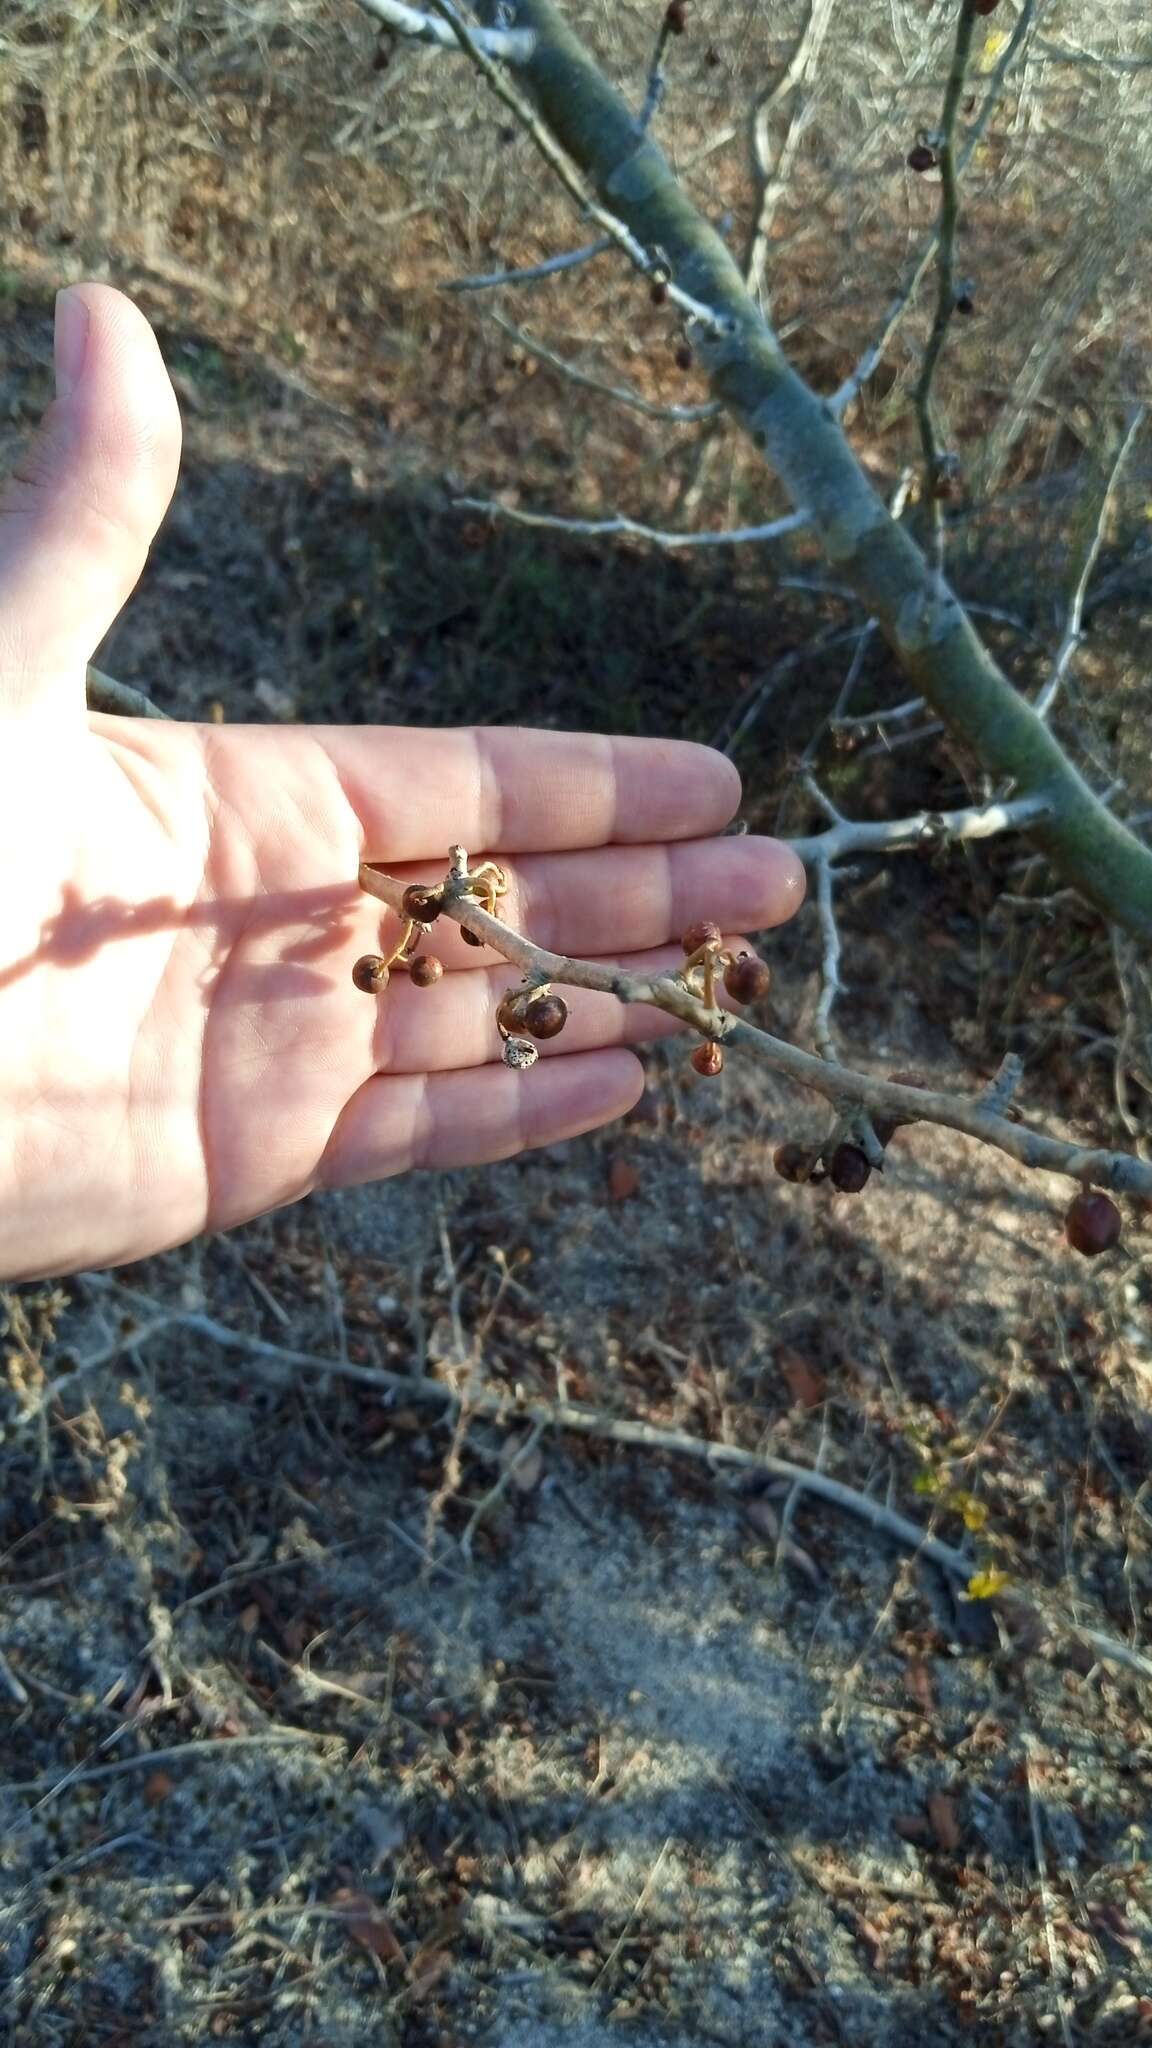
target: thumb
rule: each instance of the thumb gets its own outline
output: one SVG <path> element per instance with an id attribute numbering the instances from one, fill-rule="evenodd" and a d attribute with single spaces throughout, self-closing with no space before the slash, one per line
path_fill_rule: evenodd
<path id="1" fill-rule="evenodd" d="M 0 497 L 0 709 L 16 709 L 52 697 L 64 710 L 82 707 L 85 664 L 114 620 L 141 574 L 153 538 L 170 502 L 178 471 L 181 433 L 177 403 L 156 340 L 145 317 L 125 295 L 104 284 L 86 283 L 59 292 L 56 302 L 55 355 L 57 396 Z"/>

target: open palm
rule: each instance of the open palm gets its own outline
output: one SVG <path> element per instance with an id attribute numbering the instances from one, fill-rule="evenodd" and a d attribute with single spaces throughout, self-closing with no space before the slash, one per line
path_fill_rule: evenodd
<path id="1" fill-rule="evenodd" d="M 499 857 L 513 884 L 501 912 L 548 946 L 616 959 L 653 956 L 699 916 L 756 929 L 791 915 L 804 890 L 799 863 L 774 841 L 716 837 L 737 805 L 739 782 L 725 759 L 697 746 L 525 731 L 222 727 L 91 716 L 84 709 L 85 664 L 135 584 L 176 481 L 180 435 L 175 399 L 149 326 L 130 301 L 104 285 L 64 293 L 57 328 L 58 396 L 0 508 L 0 1188 L 0 1277 L 27 1276 L 131 1259 L 328 1187 L 405 1170 L 493 1160 L 588 1129 L 626 1111 L 643 1082 L 626 1042 L 666 1028 L 666 1019 L 590 994 L 577 997 L 568 1029 L 530 1073 L 502 1067 L 493 1017 L 509 968 L 438 926 L 445 978 L 426 992 L 397 976 L 379 1002 L 353 988 L 351 961 L 378 946 L 380 909 L 356 888 L 357 863 L 367 856 L 415 879 L 442 874 L 450 841 Z"/>

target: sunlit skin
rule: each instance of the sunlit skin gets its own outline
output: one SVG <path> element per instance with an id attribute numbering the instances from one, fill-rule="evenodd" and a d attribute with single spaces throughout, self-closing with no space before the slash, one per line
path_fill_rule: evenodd
<path id="1" fill-rule="evenodd" d="M 88 715 L 84 669 L 136 583 L 176 483 L 181 440 L 177 404 L 150 326 L 129 300 L 106 285 L 82 284 L 63 295 L 57 323 L 57 396 L 0 501 L 0 719 L 3 725 L 0 868 L 0 1277 L 30 1277 L 122 1263 L 327 1188 L 404 1172 L 497 1160 L 589 1130 L 624 1114 L 640 1094 L 643 1072 L 628 1044 L 670 1028 L 667 1019 L 582 992 L 535 1069 L 518 1075 L 500 1064 L 495 1014 L 509 969 L 441 924 L 434 943 L 447 971 L 425 990 L 398 973 L 378 1000 L 352 986 L 352 962 L 380 945 L 380 909 L 356 888 L 357 863 L 367 856 L 414 880 L 443 874 L 450 842 L 499 859 L 512 885 L 500 912 L 547 946 L 645 967 L 682 959 L 674 934 L 705 915 L 732 932 L 775 925 L 795 912 L 803 893 L 802 868 L 787 848 L 757 837 L 718 837 L 739 804 L 739 778 L 725 758 L 696 745 L 520 730 L 213 726 Z"/>

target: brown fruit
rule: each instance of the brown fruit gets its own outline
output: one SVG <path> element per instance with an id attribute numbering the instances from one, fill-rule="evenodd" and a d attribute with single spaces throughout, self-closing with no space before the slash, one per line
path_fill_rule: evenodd
<path id="1" fill-rule="evenodd" d="M 691 369 L 694 361 L 693 352 L 687 344 L 682 344 L 675 350 L 674 359 L 677 368 L 685 372 Z"/>
<path id="2" fill-rule="evenodd" d="M 548 1040 L 562 1032 L 568 1017 L 568 1006 L 563 998 L 554 993 L 537 997 L 529 1003 L 524 1013 L 523 1026 L 533 1038 Z"/>
<path id="3" fill-rule="evenodd" d="M 906 160 L 908 167 L 918 173 L 923 174 L 935 167 L 937 162 L 935 152 L 925 144 L 917 144 L 908 153 Z"/>
<path id="4" fill-rule="evenodd" d="M 696 1048 L 691 1057 L 691 1062 L 695 1070 L 700 1074 L 707 1077 L 715 1077 L 722 1071 L 724 1064 L 724 1055 L 722 1047 L 717 1042 L 707 1041 Z"/>
<path id="5" fill-rule="evenodd" d="M 1070 1246 L 1085 1256 L 1093 1257 L 1113 1249 L 1120 1237 L 1123 1222 L 1120 1211 L 1108 1196 L 1097 1190 L 1085 1189 L 1074 1198 L 1065 1215 L 1065 1236 Z"/>
<path id="6" fill-rule="evenodd" d="M 687 0 L 670 0 L 665 17 L 665 24 L 669 33 L 679 35 L 685 32 L 687 25 Z"/>
<path id="7" fill-rule="evenodd" d="M 407 919 L 420 923 L 432 923 L 441 913 L 443 901 L 442 891 L 419 885 L 412 885 L 405 889 L 401 903 L 402 914 Z"/>
<path id="8" fill-rule="evenodd" d="M 721 943 L 723 935 L 719 926 L 710 921 L 701 920 L 689 926 L 682 934 L 681 943 L 684 954 L 688 957 L 707 946 L 717 946 Z"/>
<path id="9" fill-rule="evenodd" d="M 666 303 L 668 295 L 667 282 L 665 278 L 658 276 L 653 278 L 650 287 L 650 298 L 653 305 L 660 306 Z"/>
<path id="10" fill-rule="evenodd" d="M 987 16 L 992 14 L 1000 4 L 1000 0 L 974 0 L 974 11 L 977 16 Z"/>
<path id="11" fill-rule="evenodd" d="M 829 1177 L 837 1191 L 853 1194 L 861 1192 L 871 1176 L 872 1169 L 863 1151 L 857 1146 L 848 1142 L 841 1142 L 835 1149 L 829 1162 Z"/>
<path id="12" fill-rule="evenodd" d="M 460 925 L 460 935 L 465 944 L 478 948 L 483 947 L 485 941 L 462 925 Z"/>
<path id="13" fill-rule="evenodd" d="M 954 301 L 954 309 L 960 315 L 966 317 L 972 316 L 975 312 L 975 300 L 971 291 L 965 290 L 958 293 Z"/>
<path id="14" fill-rule="evenodd" d="M 390 971 L 382 956 L 369 954 L 358 959 L 354 964 L 352 971 L 352 978 L 355 986 L 364 993 L 378 994 L 387 987 L 390 977 Z"/>
<path id="15" fill-rule="evenodd" d="M 435 985 L 442 977 L 444 972 L 443 963 L 437 956 L 427 954 L 414 957 L 409 963 L 408 970 L 411 982 L 418 988 L 426 988 Z"/>
<path id="16" fill-rule="evenodd" d="M 776 1172 L 789 1182 L 804 1183 L 809 1179 L 815 1162 L 815 1155 L 810 1149 L 796 1141 L 787 1141 L 776 1149 L 773 1155 L 773 1165 Z"/>
<path id="17" fill-rule="evenodd" d="M 743 953 L 725 967 L 723 979 L 726 991 L 733 1000 L 743 1005 L 762 999 L 768 994 L 771 983 L 770 971 L 766 964 L 754 954 Z"/>

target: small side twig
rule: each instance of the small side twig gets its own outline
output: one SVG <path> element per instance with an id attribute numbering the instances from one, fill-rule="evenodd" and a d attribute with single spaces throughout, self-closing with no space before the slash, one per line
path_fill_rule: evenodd
<path id="1" fill-rule="evenodd" d="M 1034 707 L 1039 717 L 1046 717 L 1050 712 L 1083 636 L 1083 612 L 1088 589 L 1103 542 L 1108 519 L 1123 471 L 1145 419 L 1147 409 L 1141 405 L 1131 411 L 1102 492 L 1096 516 L 1082 558 L 1069 605 L 1063 637 L 1051 673 L 1035 700 Z"/>
<path id="2" fill-rule="evenodd" d="M 169 716 L 144 693 L 88 665 L 86 675 L 86 701 L 89 710 L 106 714 L 167 720 Z"/>
<path id="3" fill-rule="evenodd" d="M 447 21 L 397 0 L 357 0 L 362 10 L 393 34 L 441 50 L 457 53 L 461 43 Z M 528 30 L 501 27 L 485 28 L 473 26 L 471 32 L 478 46 L 490 60 L 512 64 L 528 62 L 535 49 L 535 36 Z"/>
<path id="4" fill-rule="evenodd" d="M 464 497 L 454 500 L 456 507 L 522 525 L 588 537 L 629 536 L 669 550 L 757 544 L 776 540 L 801 529 L 809 523 L 807 513 L 791 513 L 764 525 L 739 529 L 675 533 L 653 528 L 620 514 L 595 521 L 530 511 L 494 500 Z"/>
<path id="5" fill-rule="evenodd" d="M 505 286 L 517 286 L 542 280 L 578 267 L 612 249 L 616 245 L 611 237 L 603 236 L 574 250 L 557 254 L 536 264 L 519 268 L 506 268 L 494 272 L 474 274 L 442 281 L 440 289 L 450 292 L 468 292 L 495 289 Z"/>
<path id="6" fill-rule="evenodd" d="M 491 313 L 492 322 L 516 344 L 578 388 L 586 389 L 624 405 L 650 419 L 678 423 L 693 423 L 716 417 L 722 410 L 717 400 L 691 405 L 662 404 L 629 387 L 612 384 L 562 357 L 546 345 L 497 313 Z"/>

